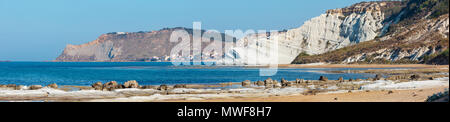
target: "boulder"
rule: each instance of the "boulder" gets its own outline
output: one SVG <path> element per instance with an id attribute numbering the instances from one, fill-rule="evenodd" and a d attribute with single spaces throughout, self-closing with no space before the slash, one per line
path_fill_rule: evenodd
<path id="1" fill-rule="evenodd" d="M 15 90 L 21 90 L 25 88 L 25 86 L 23 85 L 19 85 L 15 87 Z"/>
<path id="2" fill-rule="evenodd" d="M 14 84 L 8 84 L 7 87 L 12 88 L 14 88 L 18 85 Z"/>
<path id="3" fill-rule="evenodd" d="M 124 86 L 124 88 L 138 88 L 139 86 L 138 82 L 135 80 L 131 80 L 129 81 L 128 81 L 123 84 Z"/>
<path id="4" fill-rule="evenodd" d="M 373 79 L 378 80 L 384 80 L 383 76 L 380 74 L 376 74 L 375 78 Z"/>
<path id="5" fill-rule="evenodd" d="M 168 90 L 168 86 L 164 84 L 160 85 L 157 89 L 158 90 Z"/>
<path id="6" fill-rule="evenodd" d="M 288 81 L 283 78 L 281 80 L 281 84 L 284 84 L 288 82 Z"/>
<path id="7" fill-rule="evenodd" d="M 109 82 L 108 82 L 104 84 L 103 85 L 103 90 L 111 91 L 115 89 L 118 89 L 122 86 L 115 81 L 111 81 Z"/>
<path id="8" fill-rule="evenodd" d="M 287 79 L 281 78 L 281 86 L 288 86 L 286 85 L 290 82 L 286 80 Z"/>
<path id="9" fill-rule="evenodd" d="M 292 87 L 293 86 L 295 82 L 287 82 L 284 84 L 281 85 L 284 87 Z"/>
<path id="10" fill-rule="evenodd" d="M 49 88 L 57 89 L 58 87 L 59 86 L 55 83 L 47 85 L 48 89 Z"/>
<path id="11" fill-rule="evenodd" d="M 273 80 L 271 78 L 267 78 L 269 79 L 264 80 L 264 84 L 266 85 L 273 84 Z"/>
<path id="12" fill-rule="evenodd" d="M 344 81 L 343 77 L 339 77 L 338 81 L 340 82 L 344 82 Z"/>
<path id="13" fill-rule="evenodd" d="M 175 87 L 173 88 L 186 88 L 187 87 L 186 84 L 177 84 L 173 86 Z"/>
<path id="14" fill-rule="evenodd" d="M 296 79 L 296 83 L 299 84 L 304 82 L 304 79 Z"/>
<path id="15" fill-rule="evenodd" d="M 258 81 L 257 80 L 256 85 L 261 86 L 263 86 L 265 83 L 262 81 Z"/>
<path id="16" fill-rule="evenodd" d="M 103 86 L 101 82 L 97 82 L 91 85 L 95 90 L 102 90 L 103 88 Z"/>
<path id="17" fill-rule="evenodd" d="M 276 81 L 273 82 L 273 86 L 274 88 L 278 88 L 282 87 L 282 84 L 280 82 Z"/>
<path id="18" fill-rule="evenodd" d="M 390 94 L 394 93 L 391 89 L 390 91 L 389 89 L 388 94 Z"/>
<path id="19" fill-rule="evenodd" d="M 320 76 L 319 80 L 322 81 L 328 81 L 328 78 L 324 76 Z"/>
<path id="20" fill-rule="evenodd" d="M 264 85 L 266 89 L 269 88 L 273 88 L 275 86 L 272 84 L 266 84 Z"/>
<path id="21" fill-rule="evenodd" d="M 284 78 L 282 79 L 281 80 L 281 86 L 284 87 L 289 87 L 293 85 L 293 82 L 290 82 L 284 79 Z"/>
<path id="22" fill-rule="evenodd" d="M 246 81 L 242 81 L 242 86 L 250 86 L 251 85 L 251 81 L 249 80 L 244 80 Z"/>
<path id="23" fill-rule="evenodd" d="M 40 85 L 32 85 L 28 88 L 31 90 L 37 90 L 42 88 L 42 86 Z"/>
<path id="24" fill-rule="evenodd" d="M 411 78 L 409 79 L 414 80 L 418 80 L 422 77 L 420 75 L 416 74 L 413 75 L 409 77 Z"/>
<path id="25" fill-rule="evenodd" d="M 7 85 L 0 85 L 0 88 L 7 88 Z"/>

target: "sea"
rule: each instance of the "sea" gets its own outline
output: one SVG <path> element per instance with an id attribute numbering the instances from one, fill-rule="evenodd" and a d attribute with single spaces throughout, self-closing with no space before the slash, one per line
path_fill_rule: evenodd
<path id="1" fill-rule="evenodd" d="M 376 68 L 278 68 L 276 74 L 272 76 L 260 76 L 259 68 L 251 68 L 243 66 L 209 66 L 203 65 L 191 66 L 176 66 L 169 62 L 0 62 L 0 84 L 35 85 L 46 85 L 54 83 L 61 85 L 71 85 L 88 86 L 98 81 L 105 83 L 111 81 L 115 81 L 123 83 L 129 80 L 136 80 L 139 84 L 146 85 L 156 85 L 165 84 L 169 85 L 178 84 L 214 84 L 230 82 L 240 82 L 245 80 L 256 81 L 271 78 L 275 80 L 280 80 L 283 78 L 287 80 L 303 79 L 308 80 L 317 80 L 321 76 L 325 76 L 332 80 L 336 80 L 340 77 L 347 79 L 354 79 L 358 78 L 363 79 L 374 77 L 376 74 L 358 73 L 332 73 L 327 71 L 345 70 L 343 71 L 356 70 L 378 69 Z"/>

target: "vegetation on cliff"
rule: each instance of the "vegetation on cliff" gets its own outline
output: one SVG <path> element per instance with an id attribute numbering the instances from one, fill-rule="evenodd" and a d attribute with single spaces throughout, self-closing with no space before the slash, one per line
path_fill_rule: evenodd
<path id="1" fill-rule="evenodd" d="M 291 63 L 300 64 L 321 62 L 332 63 L 345 63 L 380 64 L 396 64 L 415 63 L 438 64 L 448 64 L 448 47 L 449 43 L 448 34 L 448 0 L 411 0 L 402 8 L 403 13 L 394 7 L 390 9 L 392 16 L 385 21 L 394 20 L 397 16 L 401 18 L 398 23 L 394 23 L 389 27 L 388 31 L 384 36 L 375 38 L 374 40 L 363 42 L 321 54 L 308 56 L 306 55 L 300 55 Z M 404 56 L 407 52 L 411 56 Z M 447 31 L 443 30 L 447 28 Z"/>

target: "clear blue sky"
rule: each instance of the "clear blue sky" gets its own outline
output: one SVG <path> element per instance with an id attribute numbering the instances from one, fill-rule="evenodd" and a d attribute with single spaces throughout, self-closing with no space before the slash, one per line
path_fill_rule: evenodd
<path id="1" fill-rule="evenodd" d="M 82 44 L 96 39 L 99 35 L 110 32 L 131 32 L 157 30 L 166 27 L 192 27 L 192 21 L 202 21 L 202 29 L 215 29 L 221 31 L 232 29 L 240 29 L 244 30 L 249 29 L 274 29 L 279 30 L 299 27 L 307 20 L 324 12 L 328 9 L 341 8 L 364 0 L 0 0 L 0 60 L 23 61 L 42 61 L 55 59 L 63 50 L 67 44 Z"/>

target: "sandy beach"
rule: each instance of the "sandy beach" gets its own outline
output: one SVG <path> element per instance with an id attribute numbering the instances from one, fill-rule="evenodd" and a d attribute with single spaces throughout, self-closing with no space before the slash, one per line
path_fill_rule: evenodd
<path id="1" fill-rule="evenodd" d="M 189 84 L 142 86 L 135 81 L 130 81 L 121 85 L 114 82 L 95 84 L 91 86 L 50 86 L 38 87 L 18 85 L 13 84 L 0 86 L 0 101 L 35 101 L 50 102 L 54 101 L 69 102 L 423 102 L 431 95 L 441 92 L 448 91 L 449 83 L 448 65 L 443 66 L 427 65 L 326 65 L 327 68 L 356 67 L 364 68 L 375 67 L 379 68 L 388 67 L 408 67 L 413 69 L 397 69 L 393 70 L 389 69 L 353 70 L 351 72 L 378 74 L 374 78 L 362 79 L 349 79 L 329 80 L 325 77 L 317 78 L 320 80 L 307 80 L 299 79 L 292 81 L 282 80 L 273 80 L 269 78 L 263 81 L 247 81 L 226 83 L 214 85 L 209 85 Z M 324 65 L 310 65 L 308 66 L 324 67 Z M 298 65 L 285 65 L 287 66 L 302 67 Z M 227 88 L 220 88 L 225 86 L 234 86 Z"/>
<path id="2" fill-rule="evenodd" d="M 373 91 L 354 91 L 350 93 L 331 93 L 312 95 L 301 95 L 279 96 L 273 96 L 261 98 L 244 98 L 222 99 L 198 100 L 178 100 L 166 101 L 169 102 L 423 102 L 430 96 L 436 93 L 441 92 L 450 87 L 446 86 L 438 86 L 433 88 L 420 89 L 404 90 L 393 90 Z M 391 91 L 394 93 L 389 93 Z"/>

